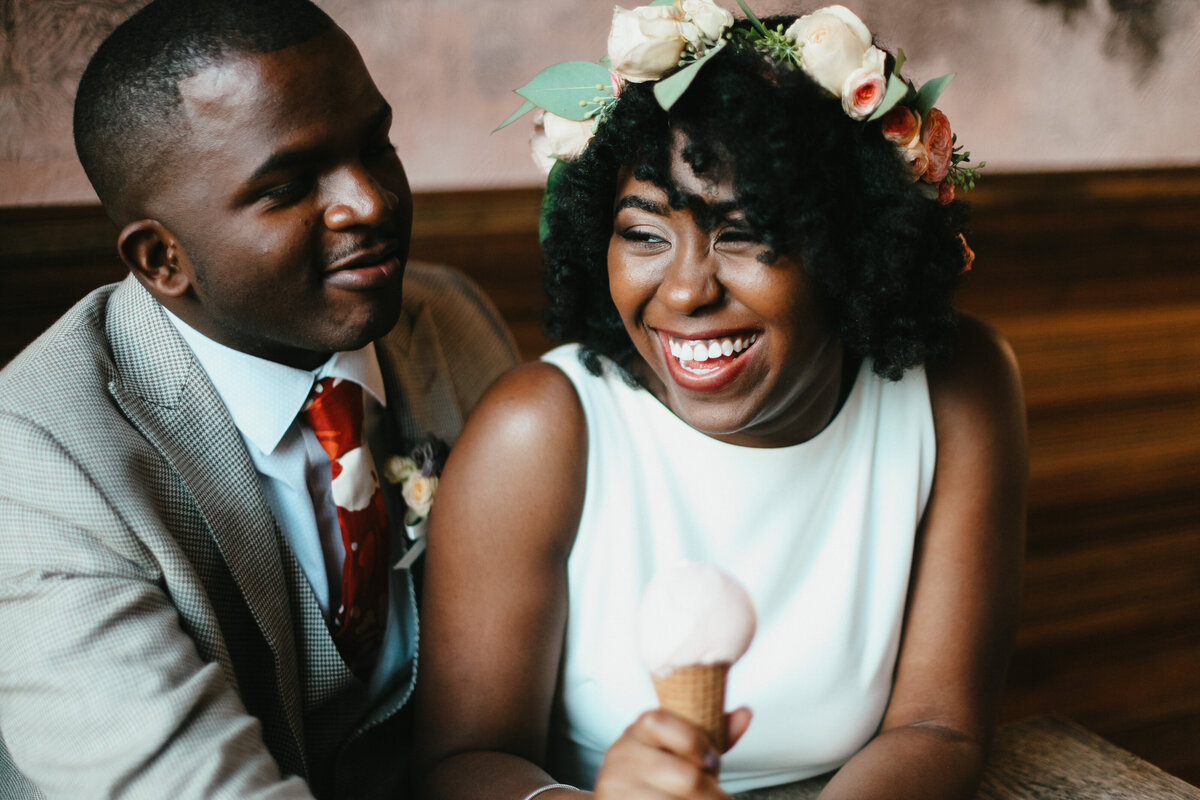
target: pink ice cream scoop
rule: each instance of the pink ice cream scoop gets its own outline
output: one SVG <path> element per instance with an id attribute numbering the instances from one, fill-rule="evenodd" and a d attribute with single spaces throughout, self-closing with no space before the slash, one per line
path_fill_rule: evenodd
<path id="1" fill-rule="evenodd" d="M 734 578 L 711 564 L 682 561 L 655 574 L 645 590 L 639 608 L 636 633 L 639 652 L 652 677 L 661 707 L 680 715 L 704 729 L 717 747 L 723 750 L 725 741 L 724 698 L 728 670 L 748 649 L 756 629 L 756 613 L 748 593 Z"/>

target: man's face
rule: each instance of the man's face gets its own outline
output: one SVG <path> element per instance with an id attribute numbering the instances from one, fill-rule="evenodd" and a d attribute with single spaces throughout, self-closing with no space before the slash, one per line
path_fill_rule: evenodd
<path id="1" fill-rule="evenodd" d="M 412 202 L 405 172 L 390 141 L 391 110 L 374 85 L 354 45 L 342 31 L 335 30 L 304 43 L 263 55 L 235 55 L 179 83 L 185 136 L 174 163 L 159 172 L 159 184 L 150 190 L 146 216 L 160 221 L 177 244 L 177 268 L 188 280 L 187 292 L 162 302 L 200 332 L 235 349 L 302 368 L 317 366 L 333 351 L 356 349 L 386 333 L 397 321 L 401 302 L 401 284 L 411 234 Z"/>

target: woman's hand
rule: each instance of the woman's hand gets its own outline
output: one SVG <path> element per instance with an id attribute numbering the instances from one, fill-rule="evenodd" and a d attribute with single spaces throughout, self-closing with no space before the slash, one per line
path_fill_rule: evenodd
<path id="1" fill-rule="evenodd" d="M 725 800 L 729 797 L 719 786 L 720 755 L 701 729 L 676 715 L 662 710 L 652 710 L 642 714 L 608 750 L 597 777 L 594 793 L 597 800 L 619 800 L 643 797 L 666 798 L 688 798 L 692 800 Z M 726 715 L 730 749 L 745 732 L 751 720 L 751 712 L 744 706 Z"/>

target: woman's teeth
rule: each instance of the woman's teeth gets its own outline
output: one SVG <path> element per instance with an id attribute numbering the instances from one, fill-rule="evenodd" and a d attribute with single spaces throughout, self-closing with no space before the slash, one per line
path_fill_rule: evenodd
<path id="1" fill-rule="evenodd" d="M 702 363 L 712 359 L 732 356 L 736 353 L 740 353 L 756 341 L 757 333 L 753 335 L 730 338 L 703 340 L 683 340 L 668 336 L 671 355 L 678 359 L 682 367 L 698 372 L 708 372 L 712 369 L 696 370 L 686 362 Z"/>

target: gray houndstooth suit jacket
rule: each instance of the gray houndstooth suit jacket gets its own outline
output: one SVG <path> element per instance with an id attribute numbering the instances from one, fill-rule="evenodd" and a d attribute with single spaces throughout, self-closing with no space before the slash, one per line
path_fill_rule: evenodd
<path id="1" fill-rule="evenodd" d="M 49 797 L 192 798 L 399 797 L 406 731 L 404 707 L 415 679 L 415 664 L 369 708 L 365 688 L 341 662 L 310 589 L 271 515 L 240 435 L 202 369 L 152 297 L 132 278 L 91 293 L 0 373 L 0 800 Z M 460 273 L 411 263 L 406 274 L 404 309 L 396 329 L 376 343 L 389 400 L 388 423 L 397 448 L 428 432 L 453 442 L 466 415 L 492 380 L 517 362 L 513 340 L 491 305 Z M 391 590 L 412 593 L 410 576 L 397 571 Z"/>

